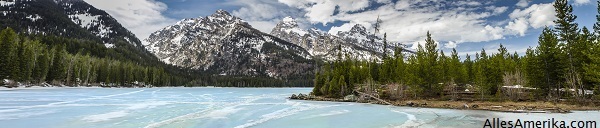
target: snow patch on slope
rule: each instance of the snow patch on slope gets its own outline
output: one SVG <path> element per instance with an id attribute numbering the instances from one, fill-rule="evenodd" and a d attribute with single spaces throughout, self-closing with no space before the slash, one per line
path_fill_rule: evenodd
<path id="1" fill-rule="evenodd" d="M 43 19 L 37 14 L 33 15 L 30 15 L 25 18 L 27 18 L 34 22 L 38 20 Z"/>
<path id="2" fill-rule="evenodd" d="M 14 0 L 13 2 L 5 1 L 0 1 L 0 6 L 10 6 L 15 4 Z"/>

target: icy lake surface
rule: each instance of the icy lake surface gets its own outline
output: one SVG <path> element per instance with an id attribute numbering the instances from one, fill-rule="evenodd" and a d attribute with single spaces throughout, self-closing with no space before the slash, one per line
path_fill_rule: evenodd
<path id="1" fill-rule="evenodd" d="M 287 97 L 293 94 L 310 92 L 311 88 L 132 88 L 122 89 L 88 88 L 71 89 L 61 88 L 51 88 L 49 89 L 24 89 L 0 90 L 0 127 L 13 128 L 69 128 L 74 127 L 89 128 L 138 128 L 142 127 L 151 128 L 157 127 L 176 128 L 184 127 L 201 128 L 242 128 L 246 127 L 291 128 L 295 127 L 326 128 L 332 127 L 349 128 L 412 127 L 482 127 L 485 120 L 493 118 L 512 119 L 545 120 L 552 118 L 559 120 L 600 120 L 600 111 L 583 111 L 566 114 L 546 114 L 506 113 L 483 111 L 398 107 L 368 104 L 306 101 L 288 100 Z"/>

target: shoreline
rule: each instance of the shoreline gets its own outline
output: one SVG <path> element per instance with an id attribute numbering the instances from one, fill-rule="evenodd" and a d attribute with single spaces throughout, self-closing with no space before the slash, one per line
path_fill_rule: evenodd
<path id="1" fill-rule="evenodd" d="M 288 97 L 289 99 L 296 100 L 316 101 L 337 102 L 343 102 L 364 103 L 369 104 L 388 105 L 402 107 L 425 108 L 450 109 L 461 110 L 472 110 L 493 111 L 497 112 L 518 113 L 554 113 L 558 114 L 571 113 L 571 111 L 600 111 L 600 107 L 587 106 L 577 105 L 573 105 L 562 103 L 557 103 L 538 101 L 517 102 L 507 101 L 500 101 L 496 102 L 488 101 L 451 101 L 429 100 L 384 100 L 391 104 L 389 104 L 374 100 L 358 101 L 360 100 L 349 100 L 341 98 L 330 98 L 319 96 L 309 96 L 305 94 L 297 95 L 293 94 L 292 97 Z"/>
<path id="2" fill-rule="evenodd" d="M 195 86 L 189 87 L 183 86 L 179 86 L 151 87 L 111 87 L 91 86 L 72 86 L 74 87 L 68 86 L 51 86 L 47 87 L 39 86 L 23 86 L 8 88 L 9 87 L 0 86 L 0 91 L 22 90 L 45 89 L 91 89 L 98 88 L 96 89 L 103 88 L 151 88 L 254 88 L 258 89 L 273 88 L 289 88 L 293 89 L 298 88 L 298 89 L 305 88 L 310 88 L 308 87 L 220 87 L 200 86 Z"/>

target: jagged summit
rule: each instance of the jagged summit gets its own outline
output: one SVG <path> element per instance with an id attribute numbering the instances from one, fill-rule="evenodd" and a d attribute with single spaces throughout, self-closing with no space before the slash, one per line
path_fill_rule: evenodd
<path id="1" fill-rule="evenodd" d="M 206 17 L 209 19 L 213 20 L 217 19 L 215 20 L 228 21 L 237 21 L 241 22 L 241 19 L 237 17 L 233 16 L 228 12 L 224 10 L 220 9 L 221 10 L 217 10 L 216 12 L 209 16 Z"/>
<path id="2" fill-rule="evenodd" d="M 174 65 L 187 68 L 202 70 L 206 72 L 221 75 L 246 76 L 267 76 L 275 78 L 288 78 L 292 76 L 298 76 L 311 74 L 312 68 L 312 56 L 304 49 L 273 36 L 263 33 L 249 25 L 247 22 L 223 10 L 218 10 L 213 14 L 203 17 L 184 19 L 173 25 L 168 26 L 151 34 L 147 40 L 146 48 L 164 62 Z"/>
<path id="3" fill-rule="evenodd" d="M 298 34 L 298 36 L 303 36 L 309 33 L 301 29 L 296 21 L 296 20 L 289 16 L 284 18 L 283 19 L 283 20 L 277 24 L 275 28 L 274 27 L 271 34 L 274 35 L 293 34 Z M 278 32 L 282 32 L 283 33 L 278 33 Z M 273 33 L 274 32 L 276 33 Z"/>
<path id="4" fill-rule="evenodd" d="M 357 33 L 363 35 L 368 35 L 368 33 L 366 29 L 363 25 L 359 24 L 357 24 L 355 25 L 351 28 L 349 32 L 353 33 Z"/>
<path id="5" fill-rule="evenodd" d="M 220 15 L 231 16 L 229 12 L 225 10 L 221 9 L 219 9 L 212 15 Z"/>
<path id="6" fill-rule="evenodd" d="M 295 19 L 294 19 L 290 16 L 283 18 L 282 22 L 278 23 L 281 24 L 283 27 L 283 25 L 287 26 L 291 28 L 299 27 L 298 24 Z"/>
<path id="7" fill-rule="evenodd" d="M 349 54 L 351 57 L 363 60 L 380 59 L 383 52 L 383 39 L 376 36 L 376 35 L 369 33 L 363 25 L 357 24 L 352 27 L 350 31 L 341 31 L 336 34 L 330 34 L 315 28 L 304 30 L 299 27 L 294 19 L 290 17 L 284 17 L 271 32 L 271 34 L 284 40 L 300 46 L 310 52 L 314 56 L 322 58 L 326 60 L 332 60 L 336 59 L 337 52 L 336 48 L 341 45 L 345 53 Z M 389 44 L 388 51 L 392 51 L 396 45 L 390 42 Z M 399 46 L 400 47 L 406 47 L 404 46 Z"/>

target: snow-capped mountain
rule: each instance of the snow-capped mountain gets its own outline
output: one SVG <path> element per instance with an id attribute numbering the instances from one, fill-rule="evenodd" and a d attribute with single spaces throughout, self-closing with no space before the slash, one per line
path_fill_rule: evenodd
<path id="1" fill-rule="evenodd" d="M 383 39 L 368 32 L 365 27 L 359 24 L 355 25 L 350 31 L 340 32 L 336 35 L 329 34 L 314 28 L 306 30 L 299 28 L 298 24 L 292 17 L 285 17 L 271 32 L 271 34 L 282 39 L 303 47 L 314 56 L 323 58 L 330 61 L 335 59 L 341 45 L 343 54 L 347 54 L 351 57 L 361 60 L 373 60 L 371 59 L 381 60 L 383 53 Z M 402 47 L 406 49 L 404 45 L 388 42 L 387 53 L 394 53 L 394 47 Z M 404 52 L 410 52 L 409 50 Z"/>
<path id="2" fill-rule="evenodd" d="M 142 49 L 141 42 L 135 35 L 125 28 L 114 18 L 104 11 L 96 8 L 82 0 L 0 0 L 0 18 L 9 20 L 3 20 L 1 27 L 10 27 L 20 32 L 24 32 L 32 34 L 42 34 L 46 35 L 50 34 L 60 36 L 84 39 L 96 40 L 104 43 L 105 47 L 110 48 L 117 46 L 117 42 L 123 42 Z"/>
<path id="3" fill-rule="evenodd" d="M 277 78 L 286 78 L 312 74 L 313 67 L 310 53 L 300 47 L 255 29 L 246 22 L 239 18 L 234 16 L 223 10 L 219 10 L 210 16 L 186 19 L 180 21 L 173 25 L 164 28 L 153 33 L 144 41 L 149 42 L 145 46 L 148 50 L 164 62 L 174 65 L 187 68 L 197 69 L 222 75 L 245 76 L 267 76 Z"/>

